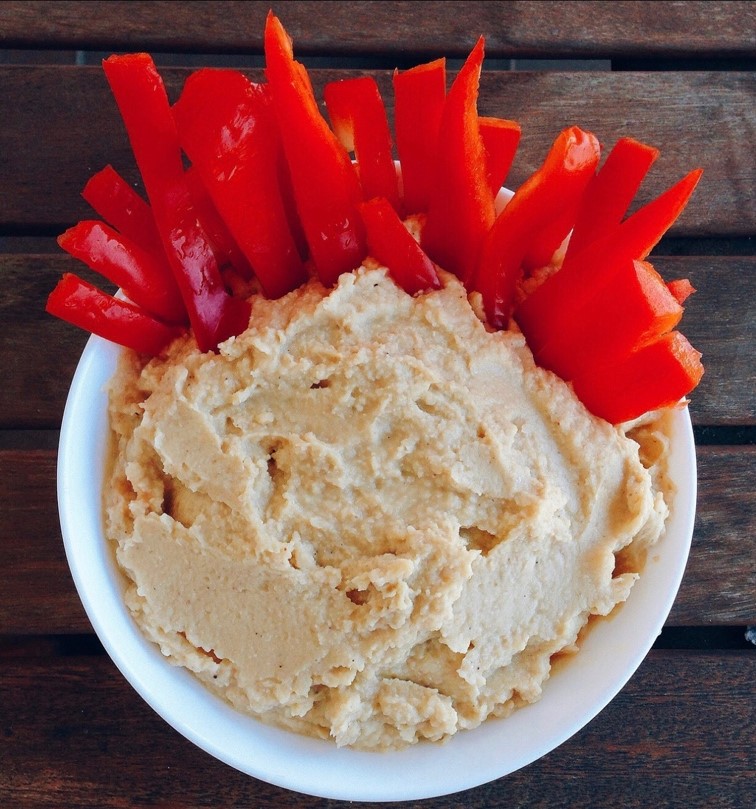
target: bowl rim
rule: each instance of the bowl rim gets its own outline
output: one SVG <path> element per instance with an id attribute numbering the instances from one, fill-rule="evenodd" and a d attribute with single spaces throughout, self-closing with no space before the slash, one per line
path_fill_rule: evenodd
<path id="1" fill-rule="evenodd" d="M 691 546 L 697 494 L 696 460 L 691 421 L 687 406 L 673 413 L 669 471 L 676 488 L 665 535 L 651 550 L 644 570 L 626 602 L 607 619 L 596 622 L 581 643 L 580 652 L 551 676 L 539 701 L 518 709 L 505 719 L 489 719 L 476 729 L 460 732 L 443 744 L 421 743 L 401 751 L 376 753 L 336 747 L 332 742 L 309 738 L 268 725 L 238 712 L 208 690 L 190 672 L 170 664 L 157 647 L 142 635 L 123 601 L 124 577 L 116 565 L 112 544 L 104 538 L 102 499 L 108 439 L 107 396 L 104 388 L 114 371 L 121 348 L 96 336 L 90 336 L 78 363 L 67 399 L 60 434 L 57 490 L 60 521 L 66 556 L 78 594 L 93 627 L 109 656 L 133 688 L 169 725 L 206 752 L 247 775 L 296 792 L 336 800 L 388 802 L 432 798 L 474 788 L 510 774 L 551 752 L 585 726 L 616 696 L 643 661 L 666 620 L 679 589 Z"/>

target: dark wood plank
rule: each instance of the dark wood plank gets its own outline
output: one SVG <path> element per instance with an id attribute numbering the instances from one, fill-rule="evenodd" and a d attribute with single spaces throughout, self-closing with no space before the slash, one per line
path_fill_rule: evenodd
<path id="1" fill-rule="evenodd" d="M 9 572 L 8 585 L 0 590 L 0 633 L 14 635 L 92 632 L 91 626 L 76 592 L 66 560 L 58 519 L 56 492 L 56 452 L 52 450 L 0 450 L 0 479 L 4 480 L 0 494 L 0 565 Z"/>
<path id="2" fill-rule="evenodd" d="M 756 445 L 739 447 L 705 446 L 697 448 L 698 493 L 697 512 L 691 552 L 680 590 L 668 620 L 668 625 L 690 625 L 707 626 L 713 623 L 750 625 L 756 621 L 756 501 L 753 495 L 753 482 L 756 478 Z"/>
<path id="3" fill-rule="evenodd" d="M 650 806 L 737 809 L 752 805 L 754 756 L 753 748 L 755 653 L 745 652 L 720 653 L 652 652 L 622 692 L 594 721 L 559 748 L 524 769 L 483 787 L 432 801 L 440 809 L 478 809 L 508 805 L 542 809 L 557 805 L 599 809 L 638 809 Z M 342 803 L 300 795 L 254 780 L 218 762 L 186 741 L 143 703 L 106 657 L 6 660 L 0 668 L 0 748 L 0 800 L 3 806 L 44 807 L 183 807 L 247 806 L 336 809 Z M 394 803 L 400 809 L 420 809 L 424 801 Z"/>
<path id="4" fill-rule="evenodd" d="M 706 173 L 701 186 L 672 232 L 677 235 L 752 235 L 756 230 L 756 169 L 751 146 L 756 128 L 756 73 L 529 73 L 489 71 L 482 76 L 480 113 L 518 119 L 523 125 L 522 143 L 508 183 L 515 187 L 540 164 L 560 129 L 576 123 L 595 132 L 607 145 L 628 134 L 657 146 L 663 154 L 638 195 L 639 204 L 662 191 L 689 170 L 700 165 Z M 0 119 L 6 123 L 0 130 L 0 154 L 13 156 L 13 160 L 0 160 L 0 228 L 6 231 L 59 228 L 90 213 L 79 194 L 90 175 L 107 163 L 112 163 L 131 180 L 138 179 L 128 143 L 102 71 L 97 67 L 24 67 L 0 66 Z M 168 69 L 163 72 L 172 98 L 177 97 L 188 70 Z M 313 71 L 313 82 L 320 98 L 324 82 L 354 73 Z M 392 115 L 391 73 L 386 71 L 376 74 Z M 248 71 L 252 78 L 261 79 L 261 71 Z"/>
<path id="5" fill-rule="evenodd" d="M 63 271 L 79 272 L 96 283 L 102 283 L 82 265 L 61 252 L 57 255 L 0 254 L 0 278 L 4 291 L 0 304 L 0 369 L 4 382 L 0 389 L 0 428 L 55 428 L 59 426 L 70 381 L 86 338 L 84 333 L 47 315 L 44 311 L 45 300 Z M 752 393 L 756 376 L 756 359 L 748 338 L 756 332 L 756 258 L 747 256 L 728 257 L 656 257 L 653 262 L 666 279 L 689 277 L 699 291 L 689 299 L 681 328 L 695 346 L 703 352 L 707 372 L 692 398 L 691 413 L 696 425 L 756 425 L 756 407 Z"/>
<path id="6" fill-rule="evenodd" d="M 0 632 L 14 635 L 91 632 L 91 627 L 80 604 L 66 562 L 57 518 L 54 450 L 0 449 L 0 478 L 5 482 L 0 492 L 0 567 L 5 573 L 5 584 L 0 590 Z M 756 532 L 756 510 L 750 482 L 756 475 L 756 447 L 710 446 L 698 448 L 699 480 L 699 500 L 692 552 L 682 585 L 669 620 L 668 626 L 756 625 L 756 574 L 753 563 Z"/>
<path id="7" fill-rule="evenodd" d="M 717 425 L 726 426 L 756 424 L 756 401 L 752 393 L 756 388 L 756 353 L 753 349 L 753 336 L 756 332 L 756 257 L 727 258 L 723 257 L 655 257 L 652 253 L 651 262 L 666 280 L 688 277 L 698 291 L 686 303 L 686 309 L 680 328 L 696 348 L 702 352 L 706 371 L 700 384 L 692 394 L 690 409 L 694 425 Z"/>
<path id="8" fill-rule="evenodd" d="M 754 7 L 749 2 L 649 2 L 622 2 L 349 2 L 305 2 L 273 4 L 302 53 L 349 56 L 367 54 L 429 56 L 466 54 L 479 34 L 485 34 L 491 56 L 606 58 L 633 55 L 753 55 Z M 271 6 L 270 2 L 108 2 L 107 13 L 92 13 L 89 2 L 7 2 L 0 5 L 0 41 L 8 46 L 122 50 L 135 47 L 172 51 L 260 53 L 265 15 Z"/>

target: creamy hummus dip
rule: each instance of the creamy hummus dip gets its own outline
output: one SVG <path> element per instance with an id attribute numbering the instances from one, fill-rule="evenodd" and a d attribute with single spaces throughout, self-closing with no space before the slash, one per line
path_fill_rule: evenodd
<path id="1" fill-rule="evenodd" d="M 105 495 L 107 534 L 115 543 L 118 563 L 130 581 L 126 599 L 139 626 L 173 663 L 185 667 L 234 706 L 276 725 L 365 749 L 396 749 L 423 739 L 439 740 L 539 698 L 555 654 L 572 650 L 591 615 L 606 615 L 628 596 L 646 548 L 660 537 L 666 516 L 665 433 L 656 424 L 638 429 L 634 436 L 589 414 L 562 380 L 536 367 L 520 333 L 487 331 L 455 278 L 443 274 L 444 289 L 412 298 L 397 287 L 382 268 L 369 266 L 342 276 L 332 291 L 313 281 L 277 302 L 254 297 L 250 329 L 222 345 L 218 354 L 199 352 L 190 336 L 176 341 L 166 356 L 144 363 L 127 351 L 109 389 L 114 456 Z"/>

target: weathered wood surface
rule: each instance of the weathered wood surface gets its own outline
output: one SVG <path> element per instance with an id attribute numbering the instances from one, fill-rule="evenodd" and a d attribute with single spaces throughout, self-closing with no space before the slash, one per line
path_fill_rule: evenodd
<path id="1" fill-rule="evenodd" d="M 5 573 L 5 584 L 0 590 L 0 627 L 3 633 L 17 635 L 91 632 L 91 627 L 79 601 L 65 559 L 56 510 L 55 450 L 14 449 L 0 451 L 0 479 L 5 481 L 0 494 L 0 567 Z M 752 493 L 752 482 L 756 476 L 756 447 L 703 446 L 698 448 L 699 501 L 691 555 L 680 592 L 668 621 L 669 626 L 724 626 L 756 624 L 756 570 L 753 563 L 753 538 L 756 534 L 756 505 Z"/>
<path id="2" fill-rule="evenodd" d="M 649 807 L 706 807 L 710 809 L 742 809 L 752 805 L 754 782 L 754 744 L 756 656 L 747 652 L 708 653 L 653 651 L 619 696 L 583 730 L 551 754 L 519 771 L 480 788 L 434 800 L 396 803 L 397 809 L 488 809 L 496 805 L 529 808 L 598 806 L 604 809 L 645 809 Z M 166 809 L 253 805 L 257 809 L 338 809 L 342 802 L 298 795 L 250 778 L 216 761 L 184 739 L 146 706 L 105 656 L 21 660 L 0 650 L 0 804 L 10 807 L 96 807 L 100 809 L 145 806 Z"/>
<path id="3" fill-rule="evenodd" d="M 282 18 L 300 53 L 333 56 L 411 56 L 465 55 L 480 34 L 486 35 L 489 54 L 497 57 L 590 58 L 674 56 L 681 57 L 753 56 L 756 11 L 750 2 L 563 2 L 348 2 L 116 2 L 110 1 L 107 14 L 95 12 L 89 2 L 5 2 L 0 5 L 0 44 L 9 47 L 34 47 L 101 50 L 106 48 L 223 53 L 261 53 L 264 18 L 271 7 Z"/>
<path id="4" fill-rule="evenodd" d="M 96 281 L 85 266 L 60 252 L 48 255 L 0 254 L 0 282 L 4 291 L 0 301 L 0 372 L 4 381 L 0 391 L 0 428 L 59 428 L 68 387 L 86 338 L 84 333 L 47 315 L 43 310 L 46 298 L 63 271 L 74 271 Z M 756 377 L 756 353 L 743 335 L 756 334 L 756 258 L 752 256 L 723 257 L 701 256 L 660 256 L 652 261 L 667 280 L 687 276 L 699 291 L 689 299 L 681 328 L 695 346 L 703 352 L 706 374 L 692 397 L 691 413 L 695 425 L 756 425 L 756 405 L 753 394 Z"/>
<path id="5" fill-rule="evenodd" d="M 274 4 L 312 73 L 318 95 L 326 82 L 371 70 L 392 113 L 391 70 L 444 55 L 459 61 L 481 33 L 487 38 L 488 67 L 481 84 L 480 113 L 518 119 L 524 136 L 508 185 L 515 186 L 538 165 L 559 129 L 576 123 L 595 132 L 606 146 L 626 133 L 656 146 L 663 152 L 638 196 L 641 204 L 699 165 L 705 178 L 653 263 L 666 279 L 688 277 L 699 291 L 690 300 L 681 328 L 703 353 L 707 372 L 690 405 L 698 436 L 699 499 L 691 556 L 683 583 L 659 643 L 621 694 L 585 729 L 544 759 L 498 782 L 439 800 L 395 804 L 408 809 L 506 806 L 527 807 L 741 809 L 754 803 L 756 760 L 753 743 L 756 655 L 744 642 L 746 626 L 756 624 L 756 530 L 754 408 L 756 305 L 756 160 L 756 3 L 744 2 L 303 2 Z M 91 213 L 78 194 L 90 175 L 109 162 L 138 184 L 128 142 L 98 61 L 103 54 L 133 50 L 155 51 L 172 99 L 177 97 L 191 66 L 232 64 L 261 79 L 262 29 L 269 2 L 3 2 L 0 7 L 0 425 L 0 567 L 5 574 L 0 594 L 0 807 L 182 807 L 228 806 L 333 808 L 343 804 L 286 792 L 233 771 L 184 740 L 143 703 L 95 643 L 65 560 L 56 507 L 55 446 L 67 390 L 87 335 L 44 314 L 44 300 L 62 272 L 81 268 L 54 247 L 54 235 Z M 593 59 L 585 72 L 510 72 L 509 59 Z"/>
<path id="6" fill-rule="evenodd" d="M 562 128 L 576 124 L 593 131 L 607 147 L 626 134 L 660 148 L 661 155 L 638 194 L 638 204 L 648 201 L 696 166 L 705 169 L 702 184 L 671 233 L 680 236 L 748 236 L 756 232 L 756 167 L 752 147 L 756 134 L 756 73 L 741 72 L 637 73 L 567 73 L 487 71 L 481 80 L 480 113 L 519 120 L 524 135 L 508 183 L 514 188 L 542 162 L 551 143 Z M 0 66 L 0 122 L 0 230 L 60 228 L 92 213 L 78 195 L 90 176 L 109 162 L 132 181 L 138 180 L 124 129 L 100 67 L 52 66 Z M 189 70 L 164 68 L 163 73 L 171 98 L 177 98 Z M 311 72 L 319 99 L 325 83 L 348 74 L 330 70 Z M 393 108 L 390 71 L 381 71 L 377 76 L 390 114 Z M 260 80 L 263 72 L 251 69 L 248 76 Z"/>

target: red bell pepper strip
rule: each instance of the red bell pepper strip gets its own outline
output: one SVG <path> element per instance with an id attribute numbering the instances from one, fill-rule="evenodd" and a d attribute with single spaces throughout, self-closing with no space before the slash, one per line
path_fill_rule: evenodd
<path id="1" fill-rule="evenodd" d="M 667 286 L 671 294 L 673 295 L 680 305 L 684 304 L 688 297 L 696 291 L 688 279 L 677 279 L 667 283 Z"/>
<path id="2" fill-rule="evenodd" d="M 435 267 L 433 263 L 404 225 L 390 201 L 384 198 L 378 197 L 359 205 L 366 228 L 369 251 L 371 256 L 387 267 L 393 280 L 410 295 L 423 291 L 440 288 L 441 284 Z"/>
<path id="3" fill-rule="evenodd" d="M 252 278 L 252 271 L 246 258 L 237 245 L 215 206 L 196 167 L 190 165 L 185 174 L 198 221 L 205 234 L 216 261 L 221 270 L 233 269 L 245 278 Z"/>
<path id="4" fill-rule="evenodd" d="M 362 196 L 357 174 L 348 154 L 336 137 L 321 114 L 305 67 L 294 60 L 292 42 L 278 19 L 270 12 L 267 16 L 264 39 L 267 78 L 290 172 L 298 211 L 318 276 L 324 285 L 331 286 L 341 273 L 357 268 L 365 256 L 367 248 L 363 224 L 357 208 Z"/>
<path id="5" fill-rule="evenodd" d="M 615 363 L 601 368 L 595 368 L 572 380 L 573 389 L 578 397 L 591 412 L 611 423 L 616 424 L 634 419 L 652 410 L 674 405 L 693 390 L 702 377 L 704 370 L 700 361 L 701 353 L 695 350 L 680 332 L 673 331 L 625 356 Z"/>
<path id="6" fill-rule="evenodd" d="M 561 311 L 560 303 L 566 295 L 589 297 L 595 284 L 601 283 L 600 276 L 610 278 L 613 272 L 627 260 L 644 259 L 682 211 L 700 178 L 701 170 L 696 170 L 602 236 L 592 242 L 584 249 L 566 259 L 560 270 L 552 275 L 517 306 L 515 318 L 523 332 L 530 335 L 529 346 L 535 355 L 542 347 L 539 337 L 540 330 L 536 324 L 540 311 L 548 310 L 552 315 L 548 326 L 554 334 L 572 327 L 569 313 Z"/>
<path id="7" fill-rule="evenodd" d="M 82 196 L 101 217 L 123 235 L 147 251 L 152 252 L 157 256 L 163 257 L 163 246 L 149 205 L 132 187 L 129 183 L 118 174 L 112 166 L 108 165 L 91 177 L 82 192 Z"/>
<path id="8" fill-rule="evenodd" d="M 559 317 L 551 318 L 551 312 L 544 310 L 539 311 L 541 330 L 536 341 L 542 346 L 533 354 L 537 364 L 554 372 L 563 379 L 569 380 L 588 372 L 615 363 L 628 353 L 672 330 L 682 318 L 683 309 L 668 289 L 664 281 L 651 265 L 645 262 L 628 260 L 621 263 L 610 279 L 592 286 L 590 297 L 568 295 L 561 300 Z M 569 314 L 570 328 L 556 331 L 550 325 L 561 318 Z M 526 340 L 535 337 L 525 332 Z"/>
<path id="9" fill-rule="evenodd" d="M 167 325 L 153 318 L 133 303 L 114 298 L 73 274 L 65 273 L 57 285 L 49 295 L 46 307 L 47 312 L 72 324 L 115 343 L 145 354 L 155 356 L 183 331 L 179 328 Z"/>
<path id="10" fill-rule="evenodd" d="M 60 235 L 57 240 L 59 245 L 70 254 L 120 287 L 128 298 L 154 317 L 171 324 L 186 324 L 187 314 L 177 284 L 167 264 L 100 221 L 84 220 Z"/>
<path id="11" fill-rule="evenodd" d="M 485 151 L 481 137 L 477 106 L 479 82 L 484 54 L 484 40 L 481 36 L 455 79 L 444 104 L 438 140 L 437 167 L 432 177 L 428 213 L 421 241 L 423 248 L 434 261 L 467 283 L 476 267 L 481 246 L 494 221 L 495 212 L 493 195 L 489 186 Z"/>
<path id="12" fill-rule="evenodd" d="M 163 83 L 150 56 L 145 53 L 110 57 L 103 62 L 105 73 L 123 118 L 168 260 L 182 294 L 198 346 L 201 351 L 215 350 L 220 342 L 243 331 L 249 323 L 250 305 L 246 300 L 232 297 L 227 291 L 206 234 L 198 223 L 196 210 L 183 167 L 177 130 Z"/>
<path id="13" fill-rule="evenodd" d="M 379 196 L 388 199 L 394 209 L 401 211 L 397 173 L 392 154 L 392 142 L 385 107 L 376 81 L 370 76 L 331 82 L 324 87 L 324 98 L 335 134 L 347 151 L 354 152 L 364 199 L 368 200 Z"/>
<path id="14" fill-rule="evenodd" d="M 487 176 L 490 190 L 495 198 L 505 181 L 514 158 L 521 137 L 521 127 L 516 122 L 498 118 L 484 116 L 479 118 L 480 134 L 486 155 Z"/>
<path id="15" fill-rule="evenodd" d="M 600 170 L 596 174 L 586 190 L 575 223 L 566 255 L 573 255 L 620 223 L 625 215 L 649 169 L 659 155 L 658 150 L 626 136 L 617 141 Z"/>
<path id="16" fill-rule="evenodd" d="M 231 70 L 203 69 L 192 74 L 187 80 L 180 98 L 173 108 L 182 145 L 192 162 L 192 170 L 198 172 L 217 212 L 230 233 L 229 238 L 234 247 L 238 244 L 248 264 L 252 267 L 267 298 L 277 298 L 305 283 L 307 276 L 290 228 L 280 189 L 277 160 L 279 150 L 278 133 L 266 86 L 252 83 L 241 73 Z"/>
<path id="17" fill-rule="evenodd" d="M 572 126 L 560 133 L 551 148 L 543 164 L 518 190 L 499 216 L 487 236 L 482 249 L 477 273 L 472 283 L 473 288 L 481 293 L 487 318 L 490 324 L 496 328 L 506 328 L 514 303 L 515 287 L 522 274 L 522 263 L 540 229 L 548 225 L 581 196 L 597 165 L 600 152 L 599 144 L 594 135 Z"/>
<path id="18" fill-rule="evenodd" d="M 573 226 L 580 206 L 580 198 L 568 202 L 562 211 L 549 222 L 544 224 L 533 238 L 531 245 L 522 260 L 522 269 L 526 275 L 530 273 L 535 269 L 549 266 L 554 261 L 555 255 L 565 240 Z"/>
<path id="19" fill-rule="evenodd" d="M 404 212 L 408 214 L 426 212 L 428 208 L 431 184 L 436 165 L 436 155 L 438 136 L 446 92 L 446 78 L 445 59 L 442 58 L 401 72 L 395 71 L 393 76 L 395 133 L 402 174 Z"/>

